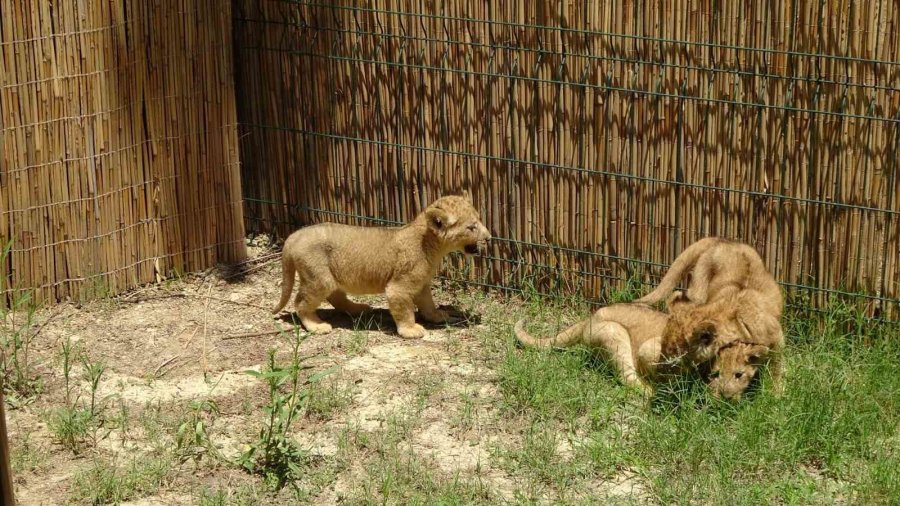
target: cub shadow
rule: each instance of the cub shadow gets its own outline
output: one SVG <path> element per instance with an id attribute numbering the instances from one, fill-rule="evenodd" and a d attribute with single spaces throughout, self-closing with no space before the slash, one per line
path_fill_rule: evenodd
<path id="1" fill-rule="evenodd" d="M 317 311 L 320 318 L 331 325 L 335 329 L 342 329 L 354 331 L 379 331 L 396 334 L 396 325 L 389 311 L 383 308 L 376 308 L 354 317 L 343 311 L 329 308 L 322 308 Z M 434 323 L 426 321 L 417 313 L 415 321 L 430 330 L 450 328 L 468 328 L 481 323 L 481 316 L 470 311 L 464 311 L 452 306 L 443 305 L 438 308 L 448 312 L 452 318 L 447 323 Z M 302 325 L 294 312 L 281 314 L 275 318 L 281 321 L 297 326 Z"/>

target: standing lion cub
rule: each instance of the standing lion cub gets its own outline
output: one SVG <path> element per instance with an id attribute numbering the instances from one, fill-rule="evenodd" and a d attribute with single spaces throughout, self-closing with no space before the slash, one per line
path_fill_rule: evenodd
<path id="1" fill-rule="evenodd" d="M 436 308 L 431 295 L 431 281 L 438 271 L 445 256 L 454 251 L 462 251 L 470 255 L 484 251 L 491 234 L 479 219 L 478 213 L 467 199 L 459 196 L 445 196 L 435 201 L 406 226 L 389 228 L 361 227 L 330 223 L 323 223 L 303 228 L 291 234 L 285 242 L 282 257 L 283 277 L 281 298 L 273 313 L 277 313 L 287 304 L 292 292 L 295 275 L 301 278 L 294 309 L 304 327 L 312 333 L 328 333 L 333 328 L 317 316 L 316 309 L 325 298 L 336 308 L 354 315 L 370 309 L 369 305 L 353 302 L 347 298 L 348 293 L 356 295 L 386 293 L 390 312 L 402 338 L 422 338 L 426 330 L 415 322 L 415 308 L 428 321 L 440 323 L 448 319 L 447 313 Z"/>

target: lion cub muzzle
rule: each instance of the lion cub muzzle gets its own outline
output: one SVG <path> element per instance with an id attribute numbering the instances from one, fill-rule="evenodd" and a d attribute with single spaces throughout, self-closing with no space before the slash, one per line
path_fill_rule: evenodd
<path id="1" fill-rule="evenodd" d="M 487 250 L 488 241 L 491 239 L 491 235 L 489 231 L 484 225 L 479 222 L 470 226 L 476 237 L 475 242 L 468 243 L 463 248 L 464 253 L 469 255 L 484 254 Z"/>

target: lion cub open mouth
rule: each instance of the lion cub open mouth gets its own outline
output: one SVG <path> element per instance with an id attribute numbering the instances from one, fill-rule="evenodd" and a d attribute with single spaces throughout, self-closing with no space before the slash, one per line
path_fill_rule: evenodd
<path id="1" fill-rule="evenodd" d="M 477 243 L 475 244 L 470 244 L 465 246 L 463 251 L 467 254 L 471 255 L 475 255 L 479 253 L 482 249 Z"/>

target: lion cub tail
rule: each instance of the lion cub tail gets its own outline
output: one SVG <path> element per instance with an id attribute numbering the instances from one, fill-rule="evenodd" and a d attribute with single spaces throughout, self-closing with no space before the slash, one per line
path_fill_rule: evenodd
<path id="1" fill-rule="evenodd" d="M 518 340 L 523 344 L 529 346 L 543 348 L 549 348 L 554 346 L 561 347 L 569 346 L 581 340 L 584 328 L 588 320 L 582 321 L 571 326 L 554 337 L 542 338 L 536 338 L 527 333 L 524 328 L 524 319 L 520 319 L 515 325 L 514 331 Z"/>
<path id="2" fill-rule="evenodd" d="M 678 255 L 667 271 L 657 287 L 650 293 L 634 301 L 635 303 L 653 304 L 664 300 L 669 294 L 673 292 L 681 280 L 696 264 L 701 255 L 715 246 L 723 242 L 723 239 L 715 237 L 708 237 L 695 242 Z"/>
<path id="3" fill-rule="evenodd" d="M 285 306 L 288 302 L 292 293 L 295 276 L 295 269 L 290 259 L 287 255 L 283 255 L 282 264 L 283 273 L 282 288 L 282 294 L 279 302 L 272 312 L 274 314 L 278 314 Z"/>

